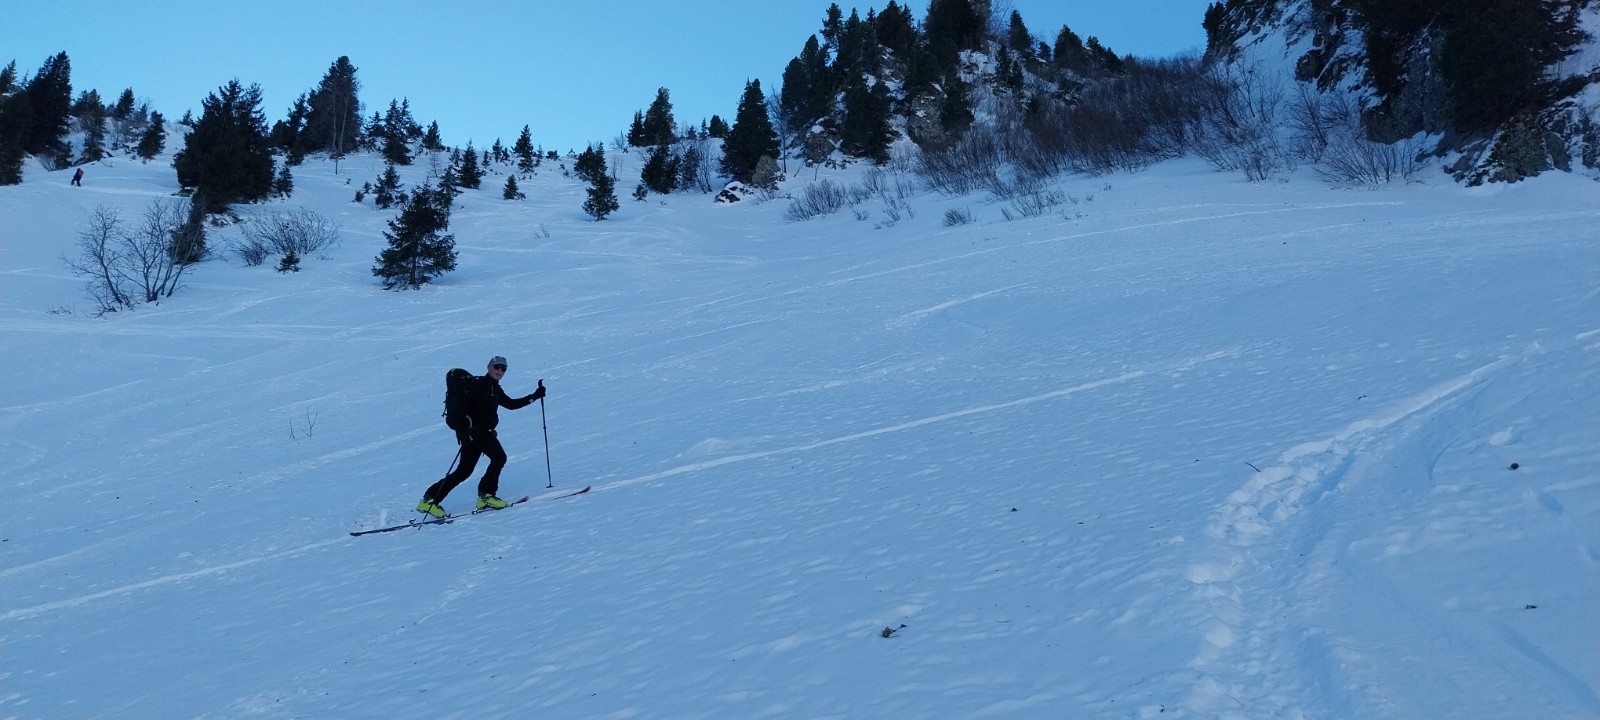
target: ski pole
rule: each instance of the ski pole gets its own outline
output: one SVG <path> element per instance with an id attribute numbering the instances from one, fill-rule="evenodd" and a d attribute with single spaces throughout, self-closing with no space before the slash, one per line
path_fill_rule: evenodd
<path id="1" fill-rule="evenodd" d="M 542 396 L 540 399 L 541 407 L 541 421 L 544 437 L 547 465 L 547 488 L 553 487 L 553 476 L 551 468 L 549 448 L 548 431 L 545 409 L 545 400 Z M 538 379 L 538 387 L 543 389 L 543 384 L 542 379 Z"/>

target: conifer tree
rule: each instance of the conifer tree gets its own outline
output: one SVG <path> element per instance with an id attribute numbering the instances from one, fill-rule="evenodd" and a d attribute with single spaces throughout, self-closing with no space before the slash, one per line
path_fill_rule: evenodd
<path id="1" fill-rule="evenodd" d="M 120 122 L 128 120 L 132 115 L 135 108 L 136 102 L 135 96 L 132 88 L 126 88 L 119 96 L 118 100 L 111 110 L 110 117 Z"/>
<path id="2" fill-rule="evenodd" d="M 46 60 L 22 92 L 30 107 L 30 121 L 24 129 L 26 133 L 22 147 L 26 153 L 36 155 L 59 155 L 65 146 L 72 106 L 70 71 L 70 60 L 64 51 Z"/>
<path id="3" fill-rule="evenodd" d="M 17 74 L 16 61 L 12 60 L 2 69 L 0 69 L 0 95 L 8 95 L 16 89 L 17 81 Z"/>
<path id="4" fill-rule="evenodd" d="M 963 133 L 972 124 L 974 117 L 966 83 L 956 74 L 952 73 L 945 78 L 942 84 L 944 97 L 940 110 L 940 119 L 942 127 L 956 135 Z"/>
<path id="5" fill-rule="evenodd" d="M 374 204 L 381 209 L 386 209 L 403 200 L 399 195 L 400 179 L 393 163 L 387 163 L 385 170 L 379 177 L 373 188 Z"/>
<path id="6" fill-rule="evenodd" d="M 729 132 L 729 128 L 726 122 L 718 115 L 713 114 L 708 122 L 707 129 L 707 136 L 713 138 L 726 138 Z"/>
<path id="7" fill-rule="evenodd" d="M 844 96 L 844 118 L 840 128 L 841 149 L 851 155 L 868 158 L 879 164 L 888 161 L 888 151 L 893 139 L 893 131 L 890 125 L 891 99 L 886 85 L 880 81 L 868 87 L 863 76 L 855 74 L 847 85 Z"/>
<path id="8" fill-rule="evenodd" d="M 574 173 L 582 180 L 592 183 L 595 178 L 606 175 L 606 164 L 603 153 L 593 146 L 588 146 L 577 158 L 574 164 Z"/>
<path id="9" fill-rule="evenodd" d="M 165 138 L 164 116 L 159 112 L 151 112 L 149 124 L 140 138 L 135 151 L 139 157 L 146 161 L 150 160 L 164 150 Z"/>
<path id="10" fill-rule="evenodd" d="M 606 216 L 620 208 L 620 204 L 614 189 L 614 182 L 608 174 L 603 172 L 591 180 L 586 199 L 582 206 L 583 210 L 597 221 L 603 220 Z"/>
<path id="11" fill-rule="evenodd" d="M 448 229 L 452 196 L 445 188 L 425 185 L 416 189 L 404 204 L 398 217 L 388 222 L 389 230 L 383 234 L 389 244 L 378 256 L 372 273 L 381 280 L 384 289 L 414 289 L 455 268 L 457 257 L 453 235 L 441 234 Z"/>
<path id="12" fill-rule="evenodd" d="M 433 120 L 430 124 L 423 135 L 421 143 L 424 150 L 435 152 L 445 150 L 440 133 L 437 122 Z"/>
<path id="13" fill-rule="evenodd" d="M 657 145 L 652 150 L 641 172 L 641 181 L 646 188 L 659 194 L 667 194 L 676 189 L 680 171 L 679 159 L 671 151 L 668 145 Z"/>
<path id="14" fill-rule="evenodd" d="M 664 87 L 658 89 L 656 97 L 644 114 L 641 129 L 642 142 L 637 144 L 641 146 L 656 146 L 670 144 L 676 140 L 674 133 L 676 125 L 668 90 Z"/>
<path id="15" fill-rule="evenodd" d="M 234 79 L 202 101 L 202 116 L 185 140 L 185 148 L 173 159 L 180 186 L 196 188 L 196 198 L 203 197 L 202 213 L 220 212 L 233 202 L 252 202 L 270 195 L 273 176 L 273 161 L 264 118 L 260 111 L 261 89 L 253 84 L 246 88 Z"/>
<path id="16" fill-rule="evenodd" d="M 305 145 L 305 122 L 308 109 L 307 95 L 302 94 L 292 104 L 285 119 L 275 122 L 270 133 L 271 146 L 285 151 L 288 164 L 296 166 L 301 164 L 307 151 Z"/>
<path id="17" fill-rule="evenodd" d="M 481 186 L 482 173 L 477 152 L 470 141 L 461 154 L 461 160 L 457 169 L 457 177 L 454 184 L 456 188 L 477 189 Z"/>
<path id="18" fill-rule="evenodd" d="M 701 174 L 704 167 L 704 158 L 699 146 L 705 143 L 691 143 L 686 147 L 679 166 L 679 177 L 676 184 L 679 189 L 691 189 L 699 187 Z"/>
<path id="19" fill-rule="evenodd" d="M 741 182 L 748 182 L 761 158 L 766 157 L 776 158 L 780 152 L 778 139 L 768 116 L 768 108 L 758 80 L 752 80 L 747 83 L 739 103 L 735 120 L 724 141 L 724 153 L 720 168 L 721 173 Z"/>
<path id="20" fill-rule="evenodd" d="M 530 129 L 528 125 L 525 124 L 513 146 L 512 152 L 516 156 L 518 163 L 518 170 L 522 172 L 532 172 L 536 164 Z"/>
<path id="21" fill-rule="evenodd" d="M 289 164 L 286 162 L 280 166 L 273 183 L 273 190 L 275 194 L 282 198 L 288 198 L 292 195 L 293 189 L 293 178 L 291 173 Z"/>
<path id="22" fill-rule="evenodd" d="M 517 183 L 515 174 L 507 175 L 507 180 L 503 189 L 503 199 L 510 200 L 516 200 L 525 199 L 525 195 L 521 192 Z"/>
<path id="23" fill-rule="evenodd" d="M 0 185 L 13 185 L 21 182 L 23 163 L 26 155 L 25 144 L 32 120 L 31 108 L 26 97 L 19 92 L 0 99 Z"/>
<path id="24" fill-rule="evenodd" d="M 359 96 L 360 84 L 356 77 L 357 69 L 347 56 L 340 56 L 330 66 L 322 81 L 309 95 L 305 131 L 307 152 L 327 151 L 337 157 L 356 150 L 362 128 Z"/>
<path id="25" fill-rule="evenodd" d="M 923 25 L 928 47 L 942 72 L 948 74 L 956 69 L 960 51 L 980 48 L 983 39 L 985 26 L 971 0 L 930 0 Z"/>
<path id="26" fill-rule="evenodd" d="M 80 125 L 85 132 L 85 144 L 78 164 L 95 162 L 107 156 L 105 145 L 106 133 L 106 114 L 103 106 L 95 102 L 80 118 Z"/>

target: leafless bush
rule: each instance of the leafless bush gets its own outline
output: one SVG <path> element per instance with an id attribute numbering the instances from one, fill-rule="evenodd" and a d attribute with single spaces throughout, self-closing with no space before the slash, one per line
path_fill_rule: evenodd
<path id="1" fill-rule="evenodd" d="M 1294 166 L 1293 159 L 1279 142 L 1278 125 L 1284 95 L 1282 87 L 1254 68 L 1213 71 L 1211 78 L 1209 101 L 1201 135 L 1195 145 L 1196 152 L 1218 170 L 1243 172 L 1253 183 L 1265 180 L 1280 171 Z"/>
<path id="2" fill-rule="evenodd" d="M 1379 143 L 1368 139 L 1362 123 L 1360 106 L 1350 95 L 1341 92 L 1319 93 L 1308 86 L 1302 86 L 1293 102 L 1288 124 L 1296 152 L 1303 158 L 1314 163 L 1319 176 L 1335 185 L 1374 186 L 1413 179 L 1421 166 L 1422 148 L 1409 139 L 1393 143 Z"/>
<path id="3" fill-rule="evenodd" d="M 80 232 L 77 257 L 62 258 L 72 272 L 87 279 L 86 292 L 97 304 L 100 314 L 131 308 L 140 303 L 154 302 L 175 292 L 187 267 L 180 245 L 188 240 L 183 226 L 189 213 L 189 201 L 180 199 L 158 199 L 148 207 L 139 226 L 128 230 L 115 210 L 99 206 L 90 216 L 88 227 Z"/>
<path id="4" fill-rule="evenodd" d="M 1411 139 L 1388 144 L 1371 141 L 1354 133 L 1345 132 L 1333 135 L 1321 163 L 1315 167 L 1319 175 L 1331 183 L 1345 185 L 1376 186 L 1398 181 L 1411 181 L 1421 167 L 1421 150 Z"/>
<path id="5" fill-rule="evenodd" d="M 898 200 L 905 200 L 914 195 L 917 189 L 912 181 L 903 174 L 886 172 L 876 166 L 866 172 L 858 189 L 860 196 L 853 199 L 852 204 L 862 201 L 870 197 L 877 197 L 887 202 L 891 199 Z"/>
<path id="6" fill-rule="evenodd" d="M 970 209 L 963 209 L 951 208 L 946 211 L 944 216 L 943 225 L 947 227 L 969 224 L 974 221 L 974 217 Z"/>
<path id="7" fill-rule="evenodd" d="M 267 257 L 261 253 L 284 255 L 292 252 L 302 258 L 322 253 L 337 243 L 339 226 L 325 217 L 308 209 L 301 208 L 291 211 L 269 213 L 245 225 L 243 229 L 244 240 L 234 250 L 247 265 L 257 265 Z"/>
<path id="8" fill-rule="evenodd" d="M 969 130 L 953 147 L 943 150 L 921 152 L 916 173 L 935 190 L 946 195 L 964 195 L 991 186 L 1004 162 L 1000 133 L 994 129 L 986 126 L 979 126 Z"/>
<path id="9" fill-rule="evenodd" d="M 849 204 L 847 191 L 842 187 L 828 180 L 808 184 L 784 212 L 784 219 L 791 221 L 802 221 L 821 215 L 833 214 Z"/>
<path id="10" fill-rule="evenodd" d="M 1311 163 L 1320 162 L 1336 134 L 1347 130 L 1359 113 L 1350 97 L 1342 93 L 1319 93 L 1310 84 L 1300 83 L 1291 104 L 1287 125 L 1290 130 L 1294 153 Z"/>

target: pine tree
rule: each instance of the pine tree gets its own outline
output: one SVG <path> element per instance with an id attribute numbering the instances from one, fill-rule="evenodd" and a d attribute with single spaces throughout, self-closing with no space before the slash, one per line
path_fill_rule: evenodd
<path id="1" fill-rule="evenodd" d="M 974 120 L 966 83 L 953 73 L 944 79 L 942 85 L 944 96 L 940 111 L 941 126 L 953 134 L 958 135 L 965 132 Z"/>
<path id="2" fill-rule="evenodd" d="M 12 60 L 2 69 L 0 69 L 0 95 L 6 95 L 12 92 L 16 89 L 18 75 L 17 74 L 16 61 Z"/>
<path id="3" fill-rule="evenodd" d="M 510 200 L 516 200 L 525 199 L 525 194 L 521 192 L 516 181 L 516 176 L 513 174 L 507 176 L 507 180 L 504 186 L 503 193 L 503 199 Z"/>
<path id="4" fill-rule="evenodd" d="M 518 170 L 525 173 L 534 171 L 536 163 L 529 125 L 525 124 L 513 146 L 512 151 L 518 161 Z"/>
<path id="5" fill-rule="evenodd" d="M 729 132 L 729 128 L 726 122 L 718 115 L 713 114 L 708 122 L 707 129 L 707 136 L 713 138 L 726 138 Z"/>
<path id="6" fill-rule="evenodd" d="M 1032 36 L 1025 25 L 1021 16 L 1017 11 L 1013 10 L 1010 16 L 1008 36 L 1009 47 L 1021 57 L 1026 57 L 1031 53 L 1034 46 Z"/>
<path id="7" fill-rule="evenodd" d="M 221 211 L 233 202 L 251 202 L 265 198 L 270 194 L 273 180 L 273 161 L 264 118 L 260 111 L 261 89 L 253 83 L 248 89 L 234 79 L 202 101 L 202 116 L 185 140 L 185 148 L 173 159 L 180 185 L 194 188 L 206 201 L 202 211 L 208 213 Z"/>
<path id="8" fill-rule="evenodd" d="M 679 160 L 667 145 L 657 145 L 652 150 L 641 172 L 641 180 L 643 185 L 650 190 L 662 194 L 668 194 L 676 190 L 680 169 Z"/>
<path id="9" fill-rule="evenodd" d="M 299 272 L 300 257 L 294 248 L 290 248 L 285 251 L 280 260 L 277 270 L 280 273 Z"/>
<path id="10" fill-rule="evenodd" d="M 136 100 L 132 88 L 126 88 L 119 96 L 118 100 L 111 110 L 110 117 L 120 122 L 128 120 L 132 115 L 136 105 Z"/>
<path id="11" fill-rule="evenodd" d="M 80 120 L 80 124 L 85 132 L 85 144 L 78 164 L 83 164 L 95 162 L 107 156 L 105 145 L 106 133 L 106 115 L 104 107 L 97 103 L 88 108 Z"/>
<path id="12" fill-rule="evenodd" d="M 301 164 L 307 151 L 305 145 L 305 122 L 308 109 L 307 95 L 303 94 L 292 103 L 286 119 L 275 122 L 270 133 L 271 146 L 286 151 L 288 165 L 297 166 Z"/>
<path id="13" fill-rule="evenodd" d="M 580 179 L 591 183 L 597 178 L 606 175 L 606 164 L 602 150 L 590 145 L 577 158 L 574 164 L 574 172 Z"/>
<path id="14" fill-rule="evenodd" d="M 750 80 L 747 84 L 739 103 L 735 120 L 724 141 L 724 153 L 720 168 L 721 173 L 741 182 L 749 182 L 759 160 L 764 157 L 776 158 L 780 152 L 778 139 L 768 116 L 768 108 L 758 80 Z"/>
<path id="15" fill-rule="evenodd" d="M 477 189 L 481 186 L 482 176 L 482 170 L 479 163 L 478 155 L 470 140 L 462 154 L 457 173 L 455 187 L 470 189 Z"/>
<path id="16" fill-rule="evenodd" d="M 306 139 L 305 146 L 308 152 L 327 151 L 338 158 L 357 149 L 362 128 L 359 96 L 360 84 L 356 76 L 357 69 L 347 56 L 340 56 L 330 66 L 322 81 L 309 95 L 305 132 Z"/>
<path id="17" fill-rule="evenodd" d="M 691 143 L 686 148 L 679 166 L 679 176 L 676 187 L 683 189 L 693 189 L 700 187 L 700 178 L 704 164 L 704 159 L 701 151 L 696 143 Z"/>
<path id="18" fill-rule="evenodd" d="M 275 194 L 282 198 L 287 198 L 292 195 L 294 183 L 290 168 L 286 161 L 280 168 L 274 180 L 273 186 L 273 190 Z"/>
<path id="19" fill-rule="evenodd" d="M 598 221 L 603 220 L 606 216 L 620 208 L 620 204 L 615 194 L 614 187 L 614 182 L 609 175 L 603 171 L 591 180 L 586 200 L 583 204 L 582 209 Z"/>
<path id="20" fill-rule="evenodd" d="M 644 114 L 642 121 L 640 146 L 656 146 L 670 144 L 676 140 L 674 133 L 676 124 L 674 118 L 668 90 L 664 87 L 658 89 L 655 99 Z"/>
<path id="21" fill-rule="evenodd" d="M 440 133 L 437 122 L 433 120 L 430 124 L 423 135 L 421 143 L 424 150 L 435 152 L 445 150 Z"/>
<path id="22" fill-rule="evenodd" d="M 892 101 L 885 83 L 876 82 L 868 88 L 864 77 L 856 75 L 847 86 L 844 97 L 844 118 L 840 128 L 841 148 L 850 155 L 868 158 L 879 164 L 888 161 L 888 151 L 894 135 L 890 122 Z"/>
<path id="23" fill-rule="evenodd" d="M 22 91 L 31 109 L 31 120 L 27 127 L 23 147 L 26 153 L 40 156 L 58 155 L 63 148 L 68 131 L 72 105 L 70 71 L 70 60 L 64 51 L 48 59 Z"/>
<path id="24" fill-rule="evenodd" d="M 165 139 L 164 117 L 158 112 L 151 112 L 150 123 L 142 135 L 136 148 L 136 152 L 140 158 L 147 161 L 152 159 L 164 149 Z"/>
<path id="25" fill-rule="evenodd" d="M 444 189 L 425 185 L 416 189 L 404 204 L 398 217 L 388 222 L 389 230 L 383 234 L 389 244 L 379 255 L 372 273 L 381 280 L 384 289 L 414 289 L 455 268 L 457 256 L 453 236 L 441 234 L 448 229 L 452 195 Z"/>
<path id="26" fill-rule="evenodd" d="M 393 164 L 389 163 L 373 187 L 374 203 L 379 209 L 387 209 L 402 200 L 398 195 L 400 185 L 400 178 Z"/>
<path id="27" fill-rule="evenodd" d="M 32 122 L 32 110 L 27 98 L 22 92 L 0 98 L 0 185 L 15 185 L 22 181 L 22 168 L 26 155 L 25 144 Z"/>
<path id="28" fill-rule="evenodd" d="M 408 99 L 402 103 L 391 99 L 388 110 L 376 132 L 380 143 L 381 151 L 386 161 L 398 165 L 411 165 L 412 159 L 409 145 L 411 129 L 416 125 L 410 114 Z"/>
<path id="29" fill-rule="evenodd" d="M 971 0 L 930 0 L 923 25 L 928 47 L 943 74 L 948 74 L 956 69 L 961 51 L 980 48 L 984 34 L 984 24 Z"/>

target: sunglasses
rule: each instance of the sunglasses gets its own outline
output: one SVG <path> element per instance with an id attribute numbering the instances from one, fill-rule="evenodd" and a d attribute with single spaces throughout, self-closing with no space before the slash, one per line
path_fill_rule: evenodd
<path id="1" fill-rule="evenodd" d="M 493 369 L 501 371 L 507 371 L 507 364 L 497 364 L 499 363 L 489 366 Z"/>

